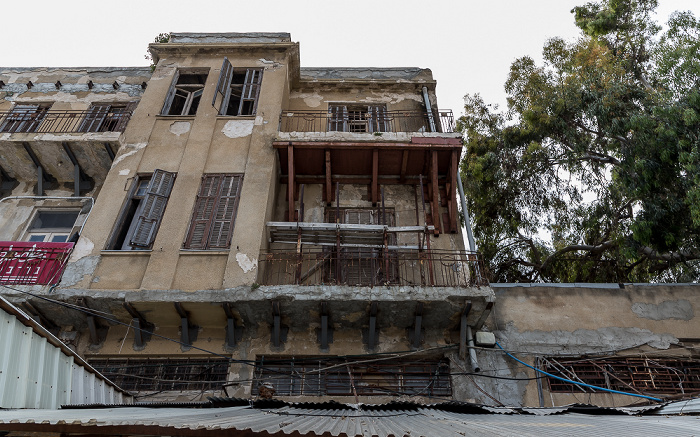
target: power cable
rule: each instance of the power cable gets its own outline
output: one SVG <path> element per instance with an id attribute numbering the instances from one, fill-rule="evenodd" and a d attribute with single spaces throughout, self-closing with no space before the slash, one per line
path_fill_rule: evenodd
<path id="1" fill-rule="evenodd" d="M 563 378 L 544 371 L 526 363 L 517 358 L 508 352 L 497 342 L 495 344 L 508 356 L 518 362 L 526 366 L 551 378 L 579 386 L 583 386 L 602 391 L 630 396 L 643 398 L 659 402 L 663 402 L 662 399 L 649 396 L 619 391 L 596 386 Z"/>

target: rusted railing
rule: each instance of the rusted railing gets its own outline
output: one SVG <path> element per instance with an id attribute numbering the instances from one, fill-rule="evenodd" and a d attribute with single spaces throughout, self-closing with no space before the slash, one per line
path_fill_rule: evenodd
<path id="1" fill-rule="evenodd" d="M 452 110 L 436 110 L 431 113 L 415 111 L 395 111 L 373 112 L 351 111 L 341 114 L 324 111 L 282 111 L 280 117 L 279 132 L 342 132 L 365 133 L 398 132 L 434 132 L 449 133 L 454 132 L 455 126 Z"/>
<path id="2" fill-rule="evenodd" d="M 275 251 L 261 254 L 259 259 L 260 271 L 259 281 L 263 285 L 330 285 L 375 286 L 383 285 L 457 287 L 488 285 L 481 254 L 459 251 L 432 251 L 356 248 L 342 248 L 339 252 L 333 248 L 322 249 L 304 250 L 299 254 L 292 251 Z"/>
<path id="3" fill-rule="evenodd" d="M 32 242 L 0 241 L 0 284 L 10 285 L 29 284 L 50 285 L 57 284 L 60 280 L 64 269 L 73 248 L 73 243 Z"/>
<path id="4" fill-rule="evenodd" d="M 132 114 L 132 110 L 116 110 L 107 112 L 103 111 L 87 110 L 82 111 L 74 110 L 43 110 L 39 109 L 31 112 L 22 110 L 16 111 L 0 112 L 0 132 L 11 133 L 72 133 L 95 132 L 120 132 L 124 130 Z"/>

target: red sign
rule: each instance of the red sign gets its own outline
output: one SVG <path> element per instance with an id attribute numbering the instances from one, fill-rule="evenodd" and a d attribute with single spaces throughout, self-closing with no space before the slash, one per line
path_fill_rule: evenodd
<path id="1" fill-rule="evenodd" d="M 73 243 L 31 242 L 0 241 L 0 284 L 25 284 L 52 285 L 58 283 L 74 245 Z"/>

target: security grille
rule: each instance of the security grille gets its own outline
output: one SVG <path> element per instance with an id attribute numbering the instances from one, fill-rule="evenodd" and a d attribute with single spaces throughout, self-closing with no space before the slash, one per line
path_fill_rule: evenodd
<path id="1" fill-rule="evenodd" d="M 367 363 L 373 357 L 363 357 L 362 363 L 353 364 L 352 360 L 336 357 L 320 357 L 260 356 L 256 361 L 257 366 L 256 377 L 252 387 L 254 395 L 258 393 L 258 387 L 262 384 L 270 384 L 274 387 L 276 396 L 352 396 L 356 394 L 360 396 L 396 396 L 403 395 L 445 397 L 451 396 L 451 386 L 448 360 L 436 358 L 407 361 L 393 359 Z"/>
<path id="2" fill-rule="evenodd" d="M 174 359 L 109 358 L 105 359 L 92 359 L 88 361 L 92 366 L 106 377 L 125 390 L 140 391 L 168 391 L 220 389 L 226 382 L 228 371 L 229 361 L 225 359 Z"/>
<path id="3" fill-rule="evenodd" d="M 671 394 L 677 394 L 700 392 L 700 361 L 660 358 L 610 358 L 597 360 L 591 359 L 564 360 L 551 358 L 542 358 L 543 369 L 549 373 L 563 378 L 601 387 L 628 392 L 635 390 L 644 393 Z M 564 393 L 590 392 L 596 391 L 583 386 L 579 386 L 548 377 L 550 391 Z"/>

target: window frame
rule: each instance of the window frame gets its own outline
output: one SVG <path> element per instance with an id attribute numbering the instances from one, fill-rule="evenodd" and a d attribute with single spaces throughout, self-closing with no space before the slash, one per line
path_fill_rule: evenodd
<path id="1" fill-rule="evenodd" d="M 34 213 L 26 228 L 23 233 L 22 241 L 31 242 L 41 242 L 45 243 L 58 242 L 68 242 L 73 234 L 81 214 L 81 209 L 77 208 L 39 208 Z M 75 218 L 71 227 L 55 227 L 37 228 L 34 226 L 42 213 L 48 213 L 65 213 L 66 215 L 75 213 Z M 53 239 L 58 236 L 66 236 L 65 240 L 61 241 L 53 241 Z M 35 240 L 31 240 L 31 236 L 40 236 L 44 236 L 41 241 Z"/>
<path id="2" fill-rule="evenodd" d="M 184 250 L 226 250 L 230 249 L 238 207 L 240 200 L 244 175 L 240 173 L 212 173 L 203 175 L 193 208 L 185 240 L 182 245 Z M 235 182 L 235 194 L 233 191 Z"/>
<path id="3" fill-rule="evenodd" d="M 212 107 L 216 109 L 219 116 L 241 117 L 250 116 L 256 116 L 263 76 L 264 68 L 244 67 L 234 68 L 226 56 L 224 58 L 212 103 Z M 234 89 L 240 89 L 240 98 L 237 109 L 235 114 L 228 113 L 229 106 Z M 245 75 L 242 83 L 234 82 L 234 75 L 244 73 Z M 250 109 L 242 113 L 246 103 L 250 103 Z M 217 109 L 216 103 L 219 98 L 221 94 L 220 105 Z"/>
<path id="4" fill-rule="evenodd" d="M 87 110 L 84 118 L 79 127 L 78 131 L 87 133 L 102 132 L 119 132 L 124 130 L 130 118 L 130 115 L 135 108 L 138 102 L 93 102 Z"/>
<path id="5" fill-rule="evenodd" d="M 47 115 L 53 103 L 51 102 L 44 103 L 26 102 L 15 102 L 14 106 L 7 114 L 0 127 L 0 133 L 33 133 L 38 131 L 40 126 Z"/>
<path id="6" fill-rule="evenodd" d="M 126 199 L 121 209 L 105 250 L 129 251 L 134 250 L 150 250 L 154 242 L 165 213 L 176 178 L 178 173 L 157 169 L 151 174 L 140 174 L 135 177 Z M 141 238 L 141 240 L 134 241 L 135 238 Z M 140 192 L 143 187 L 143 193 Z"/>
<path id="7" fill-rule="evenodd" d="M 195 116 L 201 102 L 201 97 L 203 96 L 209 73 L 209 68 L 180 68 L 175 73 L 171 82 L 171 85 L 166 96 L 163 107 L 160 114 L 162 116 Z M 186 75 L 205 75 L 204 80 L 202 84 L 178 83 L 181 77 Z M 174 102 L 176 97 L 180 97 L 185 99 L 182 109 L 178 114 L 171 114 Z M 178 92 L 187 94 L 178 96 Z M 195 105 L 194 111 L 191 107 Z M 187 88 L 192 88 L 192 90 L 187 90 Z"/>
<path id="8" fill-rule="evenodd" d="M 365 133 L 385 132 L 389 132 L 389 118 L 386 104 L 372 104 L 360 102 L 328 102 L 328 121 L 327 132 L 334 132 Z"/>

